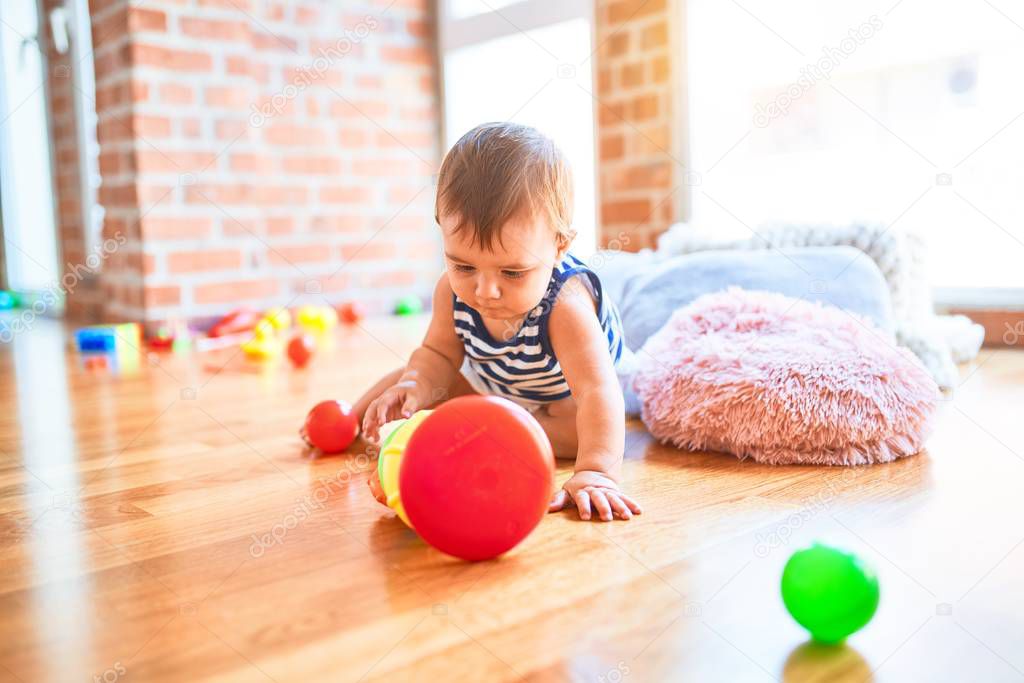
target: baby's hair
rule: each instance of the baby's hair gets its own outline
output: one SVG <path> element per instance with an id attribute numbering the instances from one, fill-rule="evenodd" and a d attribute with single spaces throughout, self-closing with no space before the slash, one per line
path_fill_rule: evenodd
<path id="1" fill-rule="evenodd" d="M 524 125 L 504 122 L 480 124 L 462 136 L 446 154 L 439 172 L 435 217 L 450 215 L 457 217 L 456 232 L 472 229 L 473 243 L 491 250 L 495 239 L 501 244 L 500 228 L 511 218 L 546 216 L 557 235 L 560 247 L 568 245 L 576 235 L 571 226 L 573 206 L 572 172 L 569 163 L 554 142 L 535 129 Z"/>

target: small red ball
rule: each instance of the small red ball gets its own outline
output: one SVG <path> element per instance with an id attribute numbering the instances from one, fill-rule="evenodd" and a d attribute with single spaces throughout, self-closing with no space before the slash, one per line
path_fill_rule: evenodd
<path id="1" fill-rule="evenodd" d="M 343 322 L 350 324 L 354 324 L 365 318 L 365 309 L 363 305 L 357 302 L 348 302 L 340 306 L 338 310 L 339 316 Z"/>
<path id="2" fill-rule="evenodd" d="M 298 334 L 289 343 L 287 349 L 287 353 L 290 360 L 296 367 L 304 367 L 309 361 L 316 349 L 316 342 L 314 338 L 306 334 Z"/>
<path id="3" fill-rule="evenodd" d="M 319 449 L 325 453 L 335 453 L 343 451 L 355 440 L 358 432 L 358 421 L 349 404 L 343 401 L 327 400 L 319 403 L 311 410 L 307 416 L 302 433 L 307 443 Z"/>

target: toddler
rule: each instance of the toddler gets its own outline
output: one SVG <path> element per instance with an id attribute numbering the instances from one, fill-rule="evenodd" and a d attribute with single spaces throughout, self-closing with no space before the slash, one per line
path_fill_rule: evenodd
<path id="1" fill-rule="evenodd" d="M 377 440 L 381 425 L 461 394 L 501 395 L 531 411 L 551 441 L 556 457 L 575 458 L 574 474 L 553 497 L 550 512 L 575 504 L 582 519 L 628 519 L 642 511 L 637 503 L 617 486 L 624 450 L 624 400 L 616 369 L 625 354 L 620 318 L 612 302 L 603 296 L 600 278 L 567 250 L 576 232 L 572 228 L 572 173 L 563 155 L 550 139 L 530 127 L 507 123 L 487 123 L 467 132 L 446 155 L 439 173 L 435 215 L 442 232 L 446 268 L 434 289 L 432 317 L 422 345 L 413 352 L 407 364 L 382 378 L 354 405 L 366 438 Z M 370 481 L 379 498 L 379 482 Z"/>

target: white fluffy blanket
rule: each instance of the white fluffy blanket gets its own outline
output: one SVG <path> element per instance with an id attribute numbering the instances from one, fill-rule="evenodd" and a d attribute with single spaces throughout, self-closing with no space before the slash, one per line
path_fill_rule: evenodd
<path id="1" fill-rule="evenodd" d="M 984 337 L 984 329 L 963 315 L 936 315 L 926 271 L 926 245 L 921 237 L 912 233 L 877 225 L 820 226 L 782 225 L 763 228 L 749 238 L 723 242 L 683 224 L 677 224 L 660 236 L 657 251 L 650 255 L 657 259 L 711 249 L 769 249 L 812 246 L 851 246 L 860 250 L 878 266 L 890 290 L 897 342 L 917 355 L 941 388 L 948 389 L 957 386 L 959 374 L 955 364 L 969 361 L 977 355 Z"/>

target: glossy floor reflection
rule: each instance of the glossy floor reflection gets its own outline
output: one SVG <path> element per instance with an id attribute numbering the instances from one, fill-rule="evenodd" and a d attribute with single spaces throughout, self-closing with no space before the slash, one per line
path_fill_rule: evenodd
<path id="1" fill-rule="evenodd" d="M 866 660 L 854 649 L 847 645 L 825 645 L 810 641 L 797 647 L 791 652 L 784 665 L 782 679 L 784 683 L 795 681 L 803 683 L 825 683 L 836 680 L 855 680 L 870 683 L 874 680 L 874 675 Z"/>
<path id="2" fill-rule="evenodd" d="M 296 434 L 307 408 L 324 398 L 352 398 L 416 346 L 425 326 L 423 319 L 388 319 L 342 330 L 305 372 L 274 364 L 253 365 L 235 353 L 137 355 L 136 362 L 102 367 L 71 352 L 62 326 L 42 319 L 0 351 L 0 681 L 135 680 L 310 680 L 793 681 L 1024 680 L 1024 420 L 1024 351 L 984 351 L 947 402 L 927 452 L 891 465 L 853 469 L 765 467 L 718 454 L 682 452 L 655 444 L 639 423 L 630 424 L 623 485 L 645 504 L 646 514 L 630 523 L 581 523 L 570 514 L 551 515 L 518 549 L 497 561 L 475 564 L 456 562 L 433 551 L 369 496 L 364 483 L 373 463 L 359 443 L 346 455 L 310 460 Z M 821 650 L 787 616 L 779 595 L 780 572 L 791 551 L 816 539 L 855 550 L 877 569 L 882 602 L 873 621 L 841 648 Z"/>

